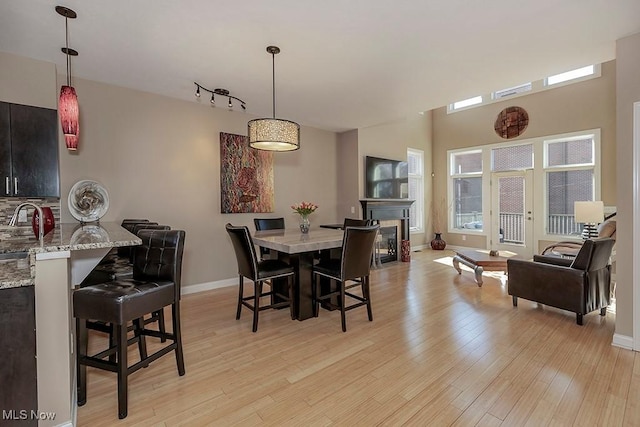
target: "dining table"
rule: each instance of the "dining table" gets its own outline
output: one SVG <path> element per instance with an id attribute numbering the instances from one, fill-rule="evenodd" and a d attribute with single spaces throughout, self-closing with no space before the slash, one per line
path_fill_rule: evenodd
<path id="1" fill-rule="evenodd" d="M 329 257 L 331 249 L 342 247 L 343 234 L 342 230 L 322 228 L 311 228 L 307 233 L 303 233 L 298 229 L 289 229 L 255 231 L 252 236 L 254 244 L 269 249 L 277 254 L 278 259 L 282 259 L 294 267 L 295 273 L 293 292 L 294 317 L 298 320 L 303 320 L 313 317 L 313 310 L 312 289 L 313 283 L 312 270 L 314 261 L 323 257 Z M 286 293 L 286 279 L 274 281 L 273 285 L 278 291 Z"/>

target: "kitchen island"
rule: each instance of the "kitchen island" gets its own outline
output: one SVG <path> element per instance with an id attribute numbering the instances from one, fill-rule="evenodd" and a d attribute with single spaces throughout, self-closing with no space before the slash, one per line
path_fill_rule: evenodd
<path id="1" fill-rule="evenodd" d="M 73 342 L 74 324 L 72 316 L 71 297 L 72 288 L 80 283 L 106 254 L 114 247 L 141 245 L 140 239 L 116 223 L 68 224 L 64 223 L 45 236 L 42 245 L 36 239 L 9 239 L 0 241 L 0 252 L 4 257 L 26 252 L 27 257 L 0 261 L 0 293 L 12 288 L 33 286 L 35 297 L 35 321 L 37 381 L 37 410 L 34 415 L 29 411 L 28 416 L 41 414 L 46 415 L 37 421 L 38 426 L 75 426 L 76 398 L 75 359 L 73 355 Z M 17 411 L 31 408 L 2 408 Z M 4 387 L 3 392 L 12 393 L 11 388 Z M 47 419 L 49 414 L 55 414 L 55 419 Z M 20 416 L 19 411 L 10 416 Z"/>

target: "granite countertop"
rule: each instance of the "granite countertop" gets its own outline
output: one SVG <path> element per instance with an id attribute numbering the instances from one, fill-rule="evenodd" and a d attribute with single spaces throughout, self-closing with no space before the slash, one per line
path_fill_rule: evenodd
<path id="1" fill-rule="evenodd" d="M 44 237 L 42 247 L 36 238 L 13 238 L 0 240 L 0 254 L 28 252 L 28 257 L 23 259 L 0 260 L 0 289 L 22 286 L 29 286 L 35 284 L 35 255 L 39 253 L 108 248 L 138 245 L 142 243 L 140 239 L 116 223 L 110 222 L 104 223 L 81 224 L 75 223 L 62 223 Z"/>
<path id="2" fill-rule="evenodd" d="M 341 247 L 344 234 L 342 230 L 338 230 L 325 228 L 312 228 L 308 234 L 301 233 L 299 229 L 286 229 L 257 231 L 253 233 L 253 239 L 254 243 L 260 246 L 286 253 L 292 254 Z"/>

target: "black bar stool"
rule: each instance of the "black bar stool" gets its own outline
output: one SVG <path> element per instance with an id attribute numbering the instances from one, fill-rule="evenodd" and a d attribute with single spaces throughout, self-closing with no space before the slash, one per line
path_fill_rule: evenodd
<path id="1" fill-rule="evenodd" d="M 226 229 L 232 241 L 238 265 L 239 283 L 239 290 L 236 319 L 240 319 L 241 311 L 243 305 L 249 308 L 253 313 L 253 322 L 252 331 L 257 332 L 259 311 L 269 309 L 289 306 L 291 318 L 294 319 L 292 279 L 295 273 L 293 267 L 281 260 L 273 259 L 258 260 L 253 242 L 247 226 L 234 226 L 226 223 Z M 272 288 L 270 292 L 263 292 L 263 285 L 266 280 L 287 277 L 288 279 L 288 295 L 281 294 Z M 254 295 L 245 297 L 243 293 L 244 289 L 243 282 L 244 276 L 254 282 Z M 260 298 L 267 296 L 276 296 L 281 299 L 264 306 L 260 306 Z"/>
<path id="2" fill-rule="evenodd" d="M 179 301 L 180 297 L 181 271 L 185 234 L 183 230 L 141 230 L 138 235 L 142 240 L 142 245 L 134 247 L 133 279 L 113 281 L 79 288 L 73 294 L 73 312 L 76 319 L 76 346 L 78 389 L 78 405 L 86 404 L 86 366 L 117 372 L 118 392 L 118 415 L 120 419 L 127 417 L 128 387 L 128 375 L 148 365 L 153 361 L 174 350 L 179 376 L 185 375 L 184 361 L 181 338 Z M 88 334 L 85 321 L 89 319 L 111 324 L 114 330 L 116 344 L 92 356 L 87 355 Z M 171 306 L 172 314 L 172 333 L 146 329 L 143 319 L 145 315 L 161 310 L 167 306 Z M 151 336 L 172 341 L 151 355 L 147 354 L 145 336 Z M 134 343 L 138 344 L 141 360 L 130 367 L 127 363 L 127 346 Z M 127 332 L 129 321 L 134 323 L 134 338 L 128 339 Z M 115 361 L 104 359 L 115 353 Z"/>
<path id="3" fill-rule="evenodd" d="M 363 227 L 346 227 L 343 241 L 341 259 L 323 259 L 317 264 L 313 266 L 313 275 L 314 283 L 312 287 L 312 296 L 314 303 L 314 316 L 318 316 L 320 302 L 322 301 L 331 309 L 339 309 L 341 313 L 342 330 L 346 333 L 346 311 L 362 306 L 367 307 L 369 321 L 373 320 L 371 304 L 369 275 L 371 266 L 371 259 L 379 225 Z M 318 291 L 320 277 L 325 277 L 338 283 L 337 289 L 323 293 Z M 347 291 L 360 285 L 362 296 Z M 349 305 L 346 304 L 347 297 L 357 301 Z M 349 281 L 354 282 L 347 285 Z M 338 297 L 337 302 L 334 297 Z"/>

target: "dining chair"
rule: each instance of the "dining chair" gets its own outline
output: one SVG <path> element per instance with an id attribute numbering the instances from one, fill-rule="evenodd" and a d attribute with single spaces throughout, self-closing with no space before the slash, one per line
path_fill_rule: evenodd
<path id="1" fill-rule="evenodd" d="M 256 231 L 266 230 L 285 229 L 285 221 L 283 217 L 278 218 L 254 218 L 254 224 Z M 270 252 L 269 248 L 260 247 L 260 257 L 263 259 L 269 256 Z"/>
<path id="2" fill-rule="evenodd" d="M 369 321 L 373 321 L 370 291 L 370 278 L 371 259 L 373 252 L 375 240 L 379 229 L 379 225 L 360 227 L 346 227 L 342 245 L 342 253 L 340 259 L 327 258 L 322 260 L 312 268 L 313 279 L 312 296 L 314 307 L 314 316 L 318 317 L 320 301 L 324 303 L 329 309 L 339 309 L 341 314 L 342 331 L 346 333 L 346 311 L 366 305 Z M 320 285 L 321 276 L 337 282 L 336 290 L 329 289 L 324 294 Z M 361 296 L 348 290 L 360 286 Z M 357 302 L 347 305 L 347 297 Z"/>
<path id="3" fill-rule="evenodd" d="M 185 237 L 185 230 L 143 230 L 138 233 L 143 243 L 134 249 L 133 279 L 112 281 L 80 288 L 73 292 L 73 314 L 76 319 L 76 345 L 78 392 L 78 406 L 85 405 L 87 398 L 87 386 L 86 367 L 89 366 L 117 373 L 118 415 L 120 419 L 126 418 L 128 411 L 128 376 L 141 368 L 147 367 L 151 362 L 174 350 L 179 375 L 183 376 L 185 371 L 180 322 L 180 295 L 182 262 Z M 87 354 L 88 338 L 86 323 L 88 319 L 98 320 L 114 326 L 115 334 L 115 345 L 110 344 L 107 349 L 91 356 Z M 171 306 L 172 318 L 172 333 L 147 328 L 142 320 L 145 315 L 161 310 L 167 306 Z M 145 340 L 146 336 L 168 339 L 172 342 L 148 356 Z M 128 345 L 137 343 L 140 354 L 140 361 L 129 366 L 127 359 Z M 135 324 L 133 337 L 129 339 L 127 333 L 128 325 L 131 321 Z M 115 360 L 104 360 L 115 353 Z"/>
<path id="4" fill-rule="evenodd" d="M 371 225 L 371 220 L 369 219 L 362 219 L 348 218 L 344 218 L 343 226 L 343 230 L 350 226 L 362 227 Z"/>
<path id="5" fill-rule="evenodd" d="M 253 320 L 252 331 L 256 333 L 258 326 L 258 320 L 259 312 L 271 308 L 289 307 L 291 319 L 294 319 L 293 294 L 293 288 L 294 268 L 283 261 L 276 259 L 270 259 L 258 260 L 255 249 L 248 227 L 244 226 L 234 226 L 228 223 L 226 229 L 231 239 L 237 261 L 239 280 L 239 290 L 236 315 L 236 319 L 240 320 L 242 306 L 249 308 L 253 313 Z M 268 292 L 263 292 L 263 285 L 268 279 L 286 278 L 287 278 L 288 295 L 281 294 L 271 286 Z M 253 281 L 254 287 L 253 295 L 244 297 L 244 277 Z M 267 296 L 274 296 L 279 298 L 278 302 L 272 302 L 267 305 L 260 305 L 260 299 Z"/>
<path id="6" fill-rule="evenodd" d="M 356 226 L 360 227 L 373 225 L 373 220 L 369 219 L 365 219 L 345 218 L 343 222 L 343 230 L 350 226 Z M 379 233 L 376 239 L 374 249 L 372 256 L 372 263 L 373 267 L 381 266 L 380 257 L 380 248 L 381 236 Z M 331 252 L 331 257 L 336 258 L 340 258 L 341 253 L 339 248 Z"/>

